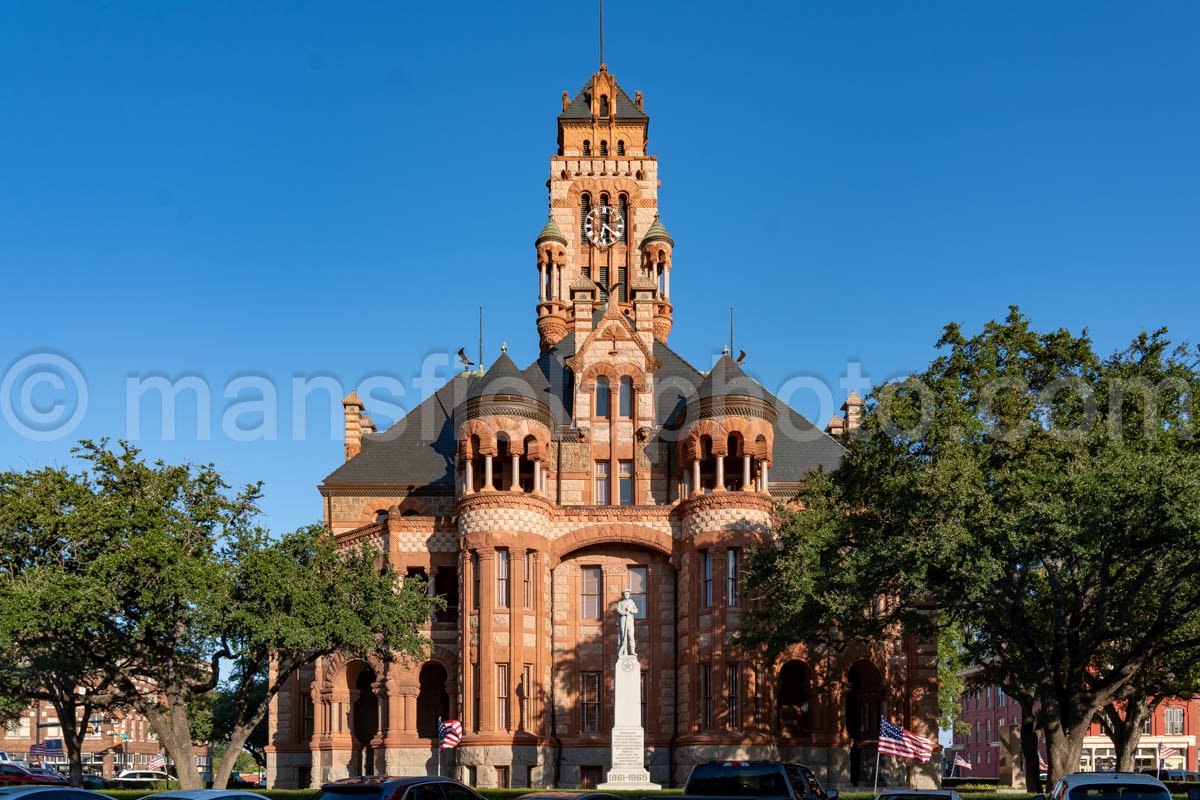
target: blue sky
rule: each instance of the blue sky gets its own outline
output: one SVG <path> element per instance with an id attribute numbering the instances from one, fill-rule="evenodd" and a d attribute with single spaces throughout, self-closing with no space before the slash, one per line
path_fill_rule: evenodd
<path id="1" fill-rule="evenodd" d="M 0 5 L 0 372 L 9 376 L 7 405 L 49 418 L 74 412 L 80 394 L 43 381 L 20 393 L 39 363 L 74 364 L 88 392 L 76 425 L 64 439 L 29 438 L 30 416 L 0 415 L 0 469 L 63 463 L 74 438 L 130 435 L 127 380 L 198 378 L 212 393 L 207 436 L 188 400 L 166 441 L 154 412 L 137 412 L 139 443 L 153 457 L 215 462 L 231 481 L 264 480 L 267 524 L 282 531 L 319 517 L 316 484 L 341 461 L 340 418 L 331 427 L 320 391 L 305 405 L 298 436 L 292 428 L 292 378 L 332 377 L 344 390 L 381 375 L 406 389 L 393 405 L 412 407 L 423 363 L 430 386 L 454 372 L 444 355 L 476 343 L 476 308 L 484 304 L 487 362 L 504 340 L 522 365 L 536 356 L 534 238 L 545 220 L 546 181 L 562 90 L 577 92 L 597 66 L 595 2 L 453 3 L 91 3 Z M 794 405 L 815 418 L 821 406 L 807 382 L 826 384 L 841 402 L 840 378 L 856 369 L 875 382 L 925 366 L 942 325 L 954 319 L 973 329 L 1018 303 L 1040 327 L 1088 328 L 1103 351 L 1118 348 L 1142 329 L 1167 325 L 1176 339 L 1200 340 L 1200 106 L 1196 102 L 1200 7 L 1193 3 L 759 3 L 721 4 L 608 0 L 605 61 L 627 91 L 643 90 L 651 123 L 650 151 L 660 158 L 662 216 L 677 242 L 671 284 L 677 319 L 671 346 L 697 364 L 708 365 L 727 338 L 729 305 L 738 308 L 736 346 L 748 351 L 747 370 L 770 388 L 795 387 Z M 246 379 L 276 385 L 277 438 L 242 442 L 225 434 L 221 417 Z"/>

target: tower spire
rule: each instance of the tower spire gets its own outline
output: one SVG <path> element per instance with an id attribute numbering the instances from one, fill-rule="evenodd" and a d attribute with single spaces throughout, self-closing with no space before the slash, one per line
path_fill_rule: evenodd
<path id="1" fill-rule="evenodd" d="M 599 0 L 599 48 L 600 64 L 603 68 L 605 64 L 604 53 L 603 8 L 603 0 Z"/>

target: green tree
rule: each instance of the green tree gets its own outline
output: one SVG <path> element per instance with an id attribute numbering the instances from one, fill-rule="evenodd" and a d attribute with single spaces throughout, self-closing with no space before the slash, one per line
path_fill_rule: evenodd
<path id="1" fill-rule="evenodd" d="M 121 655 L 106 634 L 108 616 L 114 612 L 115 597 L 106 581 L 93 570 L 94 560 L 107 548 L 105 534 L 110 512 L 97 499 L 94 481 L 86 474 L 74 474 L 63 468 L 47 468 L 21 473 L 0 473 L 0 697 L 3 716 L 19 714 L 35 699 L 52 705 L 60 723 L 71 785 L 80 786 L 82 781 L 81 750 L 92 712 L 114 707 L 113 687 Z"/>
<path id="2" fill-rule="evenodd" d="M 962 627 L 964 656 L 985 668 L 1025 707 L 1036 700 L 1052 777 L 1077 767 L 1087 726 L 1145 670 L 1155 669 L 1170 652 L 1198 645 L 1192 626 L 1200 609 L 1200 457 L 1191 402 L 1200 387 L 1197 353 L 1171 345 L 1164 331 L 1140 334 L 1124 351 L 1098 357 L 1088 337 L 1061 330 L 1039 334 L 1014 307 L 1005 322 L 991 322 L 973 337 L 950 324 L 938 344 L 943 351 L 926 370 L 876 391 L 842 464 L 832 476 L 813 476 L 801 494 L 809 511 L 784 517 L 779 547 L 760 550 L 749 576 L 763 598 L 750 639 L 780 645 L 798 630 L 837 640 L 880 635 L 880 631 L 929 629 L 938 620 Z"/>

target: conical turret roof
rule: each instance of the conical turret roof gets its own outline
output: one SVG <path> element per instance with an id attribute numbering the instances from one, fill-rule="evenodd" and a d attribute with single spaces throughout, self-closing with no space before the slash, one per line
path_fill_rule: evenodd
<path id="1" fill-rule="evenodd" d="M 643 238 L 640 246 L 643 247 L 649 243 L 657 241 L 664 241 L 673 247 L 674 241 L 663 224 L 661 222 L 660 217 L 657 213 L 652 224 Z"/>
<path id="2" fill-rule="evenodd" d="M 764 391 L 760 385 L 744 373 L 735 361 L 727 355 L 723 355 L 697 388 L 697 397 L 702 399 L 733 396 L 755 398 L 764 398 Z"/>
<path id="3" fill-rule="evenodd" d="M 474 382 L 466 396 L 467 401 L 500 396 L 525 398 L 544 404 L 526 378 L 506 352 L 502 352 L 485 374 Z"/>
<path id="4" fill-rule="evenodd" d="M 545 225 L 535 241 L 535 246 L 540 244 L 545 241 L 557 241 L 567 246 L 568 242 L 565 236 L 550 215 Z"/>

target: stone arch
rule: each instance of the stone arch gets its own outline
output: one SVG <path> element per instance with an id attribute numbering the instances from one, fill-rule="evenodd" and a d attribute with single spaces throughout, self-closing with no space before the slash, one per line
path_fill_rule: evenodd
<path id="1" fill-rule="evenodd" d="M 813 700 L 813 670 L 806 661 L 799 659 L 791 659 L 783 664 L 778 672 L 777 709 L 778 730 L 780 736 L 786 738 L 795 738 L 811 735 L 810 706 Z"/>
<path id="2" fill-rule="evenodd" d="M 551 545 L 551 555 L 556 562 L 576 551 L 594 545 L 620 544 L 652 550 L 670 558 L 673 554 L 673 540 L 669 534 L 638 525 L 626 523 L 605 525 L 595 525 L 575 530 L 555 540 Z"/>
<path id="3" fill-rule="evenodd" d="M 604 178 L 584 178 L 574 181 L 568 189 L 569 206 L 578 207 L 581 195 L 586 194 L 598 198 L 601 192 L 612 194 L 618 192 L 626 192 L 630 198 L 630 205 L 635 206 L 634 199 L 641 200 L 642 192 L 636 181 L 628 178 L 608 177 Z"/>
<path id="4" fill-rule="evenodd" d="M 844 721 L 846 733 L 851 738 L 850 769 L 852 782 L 861 782 L 865 770 L 863 745 L 877 739 L 879 720 L 886 715 L 885 696 L 885 686 L 881 671 L 869 660 L 864 658 L 853 663 L 846 672 L 846 690 L 844 702 Z"/>
<path id="5" fill-rule="evenodd" d="M 449 679 L 449 667 L 434 658 L 425 662 L 418 671 L 417 676 L 418 688 L 416 716 L 416 733 L 419 738 L 433 739 L 437 738 L 437 720 L 448 718 L 450 714 L 450 698 L 447 686 Z"/>

